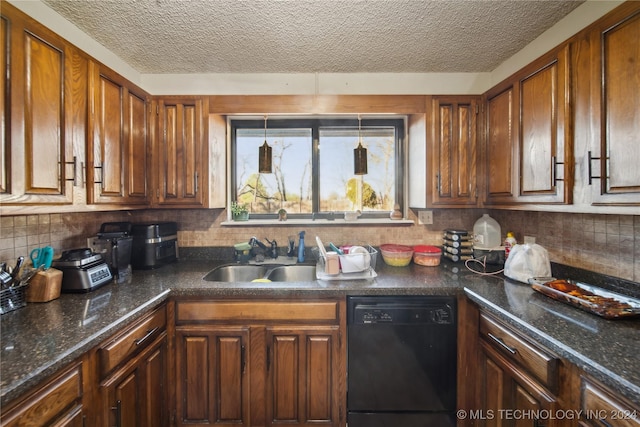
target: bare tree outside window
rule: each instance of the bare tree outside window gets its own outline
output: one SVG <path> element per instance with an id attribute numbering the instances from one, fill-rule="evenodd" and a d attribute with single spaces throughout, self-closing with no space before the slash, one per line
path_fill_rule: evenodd
<path id="1" fill-rule="evenodd" d="M 368 175 L 355 176 L 353 172 L 353 150 L 358 144 L 359 133 L 356 120 L 335 120 L 324 126 L 321 120 L 281 120 L 270 120 L 266 135 L 267 142 L 272 148 L 273 174 L 258 174 L 258 149 L 266 140 L 262 121 L 232 120 L 234 153 L 235 201 L 249 205 L 251 214 L 275 214 L 281 209 L 285 209 L 289 215 L 309 215 L 315 212 L 341 212 L 359 210 L 366 214 L 387 213 L 391 211 L 398 198 L 397 190 L 399 129 L 403 129 L 401 120 L 396 119 L 394 123 L 370 121 L 360 131 L 361 143 L 368 149 Z"/>

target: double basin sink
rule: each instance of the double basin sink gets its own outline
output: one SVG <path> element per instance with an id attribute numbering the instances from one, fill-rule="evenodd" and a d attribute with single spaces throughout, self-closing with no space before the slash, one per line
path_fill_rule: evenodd
<path id="1" fill-rule="evenodd" d="M 243 265 L 233 264 L 231 265 L 223 265 L 215 268 L 206 274 L 202 279 L 206 281 L 223 282 L 245 282 L 260 281 L 283 282 L 316 282 L 316 269 L 315 265 Z"/>

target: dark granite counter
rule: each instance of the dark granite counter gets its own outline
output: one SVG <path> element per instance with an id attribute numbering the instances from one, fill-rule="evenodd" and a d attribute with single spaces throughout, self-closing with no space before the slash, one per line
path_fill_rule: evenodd
<path id="1" fill-rule="evenodd" d="M 482 276 L 469 272 L 462 266 L 445 262 L 436 268 L 413 265 L 402 268 L 390 267 L 379 261 L 377 267 L 378 277 L 372 280 L 322 281 L 303 283 L 225 283 L 203 281 L 201 277 L 219 263 L 212 261 L 183 261 L 155 270 L 134 272 L 130 283 L 110 284 L 88 294 L 64 294 L 58 299 L 44 304 L 33 303 L 0 317 L 0 405 L 4 405 L 25 392 L 45 378 L 79 357 L 115 332 L 138 318 L 170 297 L 271 297 L 278 298 L 343 297 L 347 295 L 418 295 L 437 294 L 459 295 L 463 293 L 482 307 L 496 314 L 543 345 L 574 363 L 636 403 L 640 405 L 640 340 L 640 321 L 608 321 L 561 304 L 535 292 L 529 286 L 492 276 Z"/>

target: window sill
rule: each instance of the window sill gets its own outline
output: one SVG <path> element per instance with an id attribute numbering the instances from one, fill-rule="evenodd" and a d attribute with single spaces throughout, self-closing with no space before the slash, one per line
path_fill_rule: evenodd
<path id="1" fill-rule="evenodd" d="M 380 218 L 374 219 L 359 219 L 352 221 L 341 219 L 328 220 L 324 219 L 313 220 L 309 219 L 288 219 L 285 221 L 280 221 L 276 219 L 254 220 L 250 219 L 247 221 L 238 221 L 226 220 L 221 223 L 222 226 L 250 227 L 253 226 L 286 226 L 295 225 L 318 226 L 343 226 L 374 225 L 397 226 L 406 226 L 416 224 L 413 220 L 406 219 L 396 220 Z"/>

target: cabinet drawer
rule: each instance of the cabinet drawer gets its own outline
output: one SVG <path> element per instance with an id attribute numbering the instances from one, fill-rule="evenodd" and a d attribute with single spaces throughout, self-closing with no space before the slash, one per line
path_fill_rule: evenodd
<path id="1" fill-rule="evenodd" d="M 512 331 L 505 325 L 494 319 L 482 313 L 480 319 L 480 331 L 481 337 L 493 347 L 498 349 L 502 353 L 526 369 L 551 390 L 556 389 L 558 382 L 558 359 L 544 350 L 530 343 Z"/>
<path id="2" fill-rule="evenodd" d="M 280 320 L 291 321 L 320 321 L 333 323 L 338 320 L 338 301 L 314 301 L 310 302 L 300 301 L 296 302 L 266 301 L 255 302 L 239 301 L 183 301 L 176 304 L 176 318 L 178 322 L 207 321 L 244 321 L 242 322 Z"/>
<path id="3" fill-rule="evenodd" d="M 41 386 L 36 393 L 30 396 L 21 404 L 9 411 L 2 414 L 2 426 L 7 427 L 46 425 L 62 418 L 70 412 L 79 412 L 81 408 L 81 398 L 83 393 L 82 370 L 82 364 L 77 364 Z"/>
<path id="4" fill-rule="evenodd" d="M 166 308 L 163 306 L 145 317 L 115 336 L 113 339 L 100 346 L 98 350 L 101 377 L 104 376 L 134 353 L 144 348 L 154 340 L 166 327 Z"/>
<path id="5" fill-rule="evenodd" d="M 609 391 L 599 385 L 584 377 L 581 377 L 581 408 L 583 412 L 582 418 L 586 421 L 586 425 L 601 426 L 634 427 L 640 426 L 640 411 L 623 402 Z"/>

